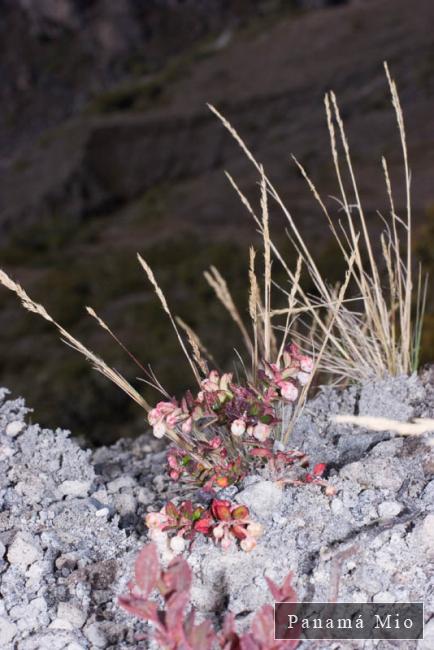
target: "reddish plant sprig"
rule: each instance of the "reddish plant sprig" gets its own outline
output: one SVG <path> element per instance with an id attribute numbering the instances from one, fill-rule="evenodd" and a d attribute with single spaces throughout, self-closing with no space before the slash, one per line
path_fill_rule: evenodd
<path id="1" fill-rule="evenodd" d="M 154 544 L 148 544 L 140 552 L 135 563 L 135 578 L 128 585 L 128 593 L 118 598 L 119 605 L 129 613 L 153 625 L 153 636 L 161 650 L 211 650 L 216 647 L 222 650 L 293 650 L 298 646 L 299 640 L 279 641 L 274 640 L 274 631 L 273 606 L 265 605 L 258 610 L 248 631 L 241 635 L 236 631 L 234 615 L 230 612 L 226 615 L 223 630 L 217 634 L 208 620 L 196 625 L 194 609 L 188 610 L 192 580 L 192 572 L 186 560 L 180 557 L 172 561 L 166 571 L 161 568 L 157 550 Z M 296 595 L 292 585 L 292 577 L 289 573 L 280 587 L 266 577 L 271 594 L 276 601 L 296 602 Z M 150 597 L 155 590 L 162 598 L 165 605 L 161 610 Z"/>
<path id="2" fill-rule="evenodd" d="M 301 354 L 296 344 L 291 344 L 283 353 L 279 364 L 264 361 L 258 373 L 258 384 L 243 386 L 234 382 L 231 373 L 220 375 L 213 369 L 201 383 L 201 389 L 195 397 L 190 391 L 179 402 L 175 400 L 160 402 L 150 411 L 148 418 L 156 437 L 161 437 L 170 432 L 174 432 L 185 444 L 186 448 L 191 448 L 192 441 L 201 440 L 204 427 L 208 427 L 212 424 L 222 427 L 226 427 L 233 437 L 239 438 L 245 435 L 263 442 L 271 436 L 273 426 L 279 422 L 275 409 L 279 402 L 295 403 L 299 395 L 298 386 L 306 384 L 313 369 L 312 358 Z"/>
<path id="3" fill-rule="evenodd" d="M 224 550 L 230 548 L 234 541 L 239 541 L 241 549 L 248 552 L 255 548 L 257 539 L 262 533 L 262 528 L 260 524 L 250 519 L 248 507 L 241 505 L 236 505 L 227 500 L 213 499 L 210 506 L 206 509 L 202 506 L 193 506 L 192 501 L 183 501 L 178 508 L 171 502 L 165 505 L 161 511 L 149 513 L 146 517 L 146 524 L 152 530 L 159 530 L 172 536 L 171 545 L 175 550 L 183 550 L 184 545 L 181 540 L 193 540 L 196 534 L 201 534 L 211 537 L 220 544 Z"/>

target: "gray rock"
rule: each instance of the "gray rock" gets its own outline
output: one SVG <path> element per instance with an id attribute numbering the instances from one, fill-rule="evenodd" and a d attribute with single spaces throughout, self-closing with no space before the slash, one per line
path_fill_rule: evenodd
<path id="1" fill-rule="evenodd" d="M 25 427 L 26 426 L 24 422 L 19 420 L 15 420 L 13 421 L 8 423 L 5 429 L 6 436 L 7 435 L 11 437 L 15 437 L 21 433 L 21 432 Z"/>
<path id="2" fill-rule="evenodd" d="M 276 484 L 270 481 L 259 480 L 237 494 L 235 498 L 237 502 L 246 505 L 249 509 L 252 515 L 261 519 L 266 518 L 277 509 L 283 495 L 283 489 Z"/>
<path id="3" fill-rule="evenodd" d="M 111 494 L 118 492 L 123 488 L 131 488 L 135 486 L 136 482 L 134 478 L 130 476 L 123 476 L 111 481 L 107 485 L 107 491 Z"/>
<path id="4" fill-rule="evenodd" d="M 6 648 L 9 643 L 11 643 L 15 636 L 17 631 L 17 627 L 15 623 L 3 617 L 0 617 L 0 647 Z"/>
<path id="5" fill-rule="evenodd" d="M 390 519 L 397 516 L 402 510 L 402 505 L 396 501 L 386 501 L 381 503 L 378 508 L 379 514 L 382 519 Z"/>
<path id="6" fill-rule="evenodd" d="M 87 617 L 87 612 L 83 611 L 80 607 L 74 605 L 68 602 L 60 602 L 58 606 L 57 613 L 58 618 L 71 624 L 73 628 L 81 628 L 86 621 Z"/>
<path id="7" fill-rule="evenodd" d="M 59 492 L 62 496 L 79 497 L 84 497 L 88 496 L 90 489 L 91 485 L 91 481 L 65 480 L 59 487 Z"/>
<path id="8" fill-rule="evenodd" d="M 23 532 L 19 532 L 15 537 L 7 552 L 7 560 L 12 565 L 17 565 L 24 569 L 42 557 L 42 552 L 39 543 L 36 538 L 29 533 Z"/>
<path id="9" fill-rule="evenodd" d="M 96 623 L 91 623 L 84 628 L 84 634 L 88 640 L 91 644 L 91 647 L 100 648 L 105 648 L 107 640 L 100 626 Z"/>

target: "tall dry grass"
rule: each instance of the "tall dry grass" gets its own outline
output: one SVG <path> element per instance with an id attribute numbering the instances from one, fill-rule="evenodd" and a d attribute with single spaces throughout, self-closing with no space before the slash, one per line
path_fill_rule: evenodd
<path id="1" fill-rule="evenodd" d="M 285 269 L 291 287 L 291 301 L 287 308 L 268 312 L 269 294 L 263 312 L 266 316 L 266 330 L 271 329 L 270 320 L 274 316 L 302 314 L 304 321 L 308 320 L 308 333 L 294 334 L 305 347 L 313 347 L 319 361 L 318 366 L 337 383 L 350 380 L 363 381 L 387 375 L 408 374 L 417 369 L 426 296 L 426 282 L 419 271 L 416 284 L 413 277 L 412 240 L 411 184 L 404 119 L 396 85 L 385 62 L 384 67 L 397 123 L 403 159 L 403 178 L 406 198 L 404 216 L 397 215 L 386 158 L 382 157 L 382 168 L 389 200 L 388 217 L 382 217 L 384 228 L 380 236 L 381 252 L 377 251 L 361 200 L 344 125 L 334 92 L 326 93 L 325 106 L 332 159 L 339 190 L 339 199 L 344 218 L 336 224 L 313 181 L 296 157 L 292 158 L 325 217 L 351 275 L 351 281 L 356 289 L 355 298 L 337 301 L 336 288 L 330 286 L 315 261 L 290 211 L 281 198 L 276 188 L 237 131 L 214 106 L 209 106 L 257 170 L 261 187 L 261 204 L 263 214 L 267 204 L 266 196 L 272 199 L 282 211 L 288 223 L 291 240 L 299 257 L 306 268 L 316 291 L 316 296 L 307 295 L 300 285 L 298 272 L 293 270 L 271 241 L 266 248 Z M 265 240 L 269 240 L 268 218 L 259 218 L 245 195 L 231 176 L 227 174 L 228 179 L 257 225 Z M 273 326 L 287 334 L 288 323 Z M 271 268 L 270 260 L 266 260 L 266 268 Z M 269 287 L 269 280 L 266 276 L 265 283 Z"/>

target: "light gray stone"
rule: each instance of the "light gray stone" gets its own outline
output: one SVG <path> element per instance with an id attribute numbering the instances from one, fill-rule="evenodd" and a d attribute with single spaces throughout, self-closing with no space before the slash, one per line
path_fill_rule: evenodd
<path id="1" fill-rule="evenodd" d="M 275 511 L 282 499 L 283 491 L 279 485 L 270 481 L 259 480 L 240 492 L 236 497 L 236 501 L 245 505 L 248 507 L 253 516 L 264 518 Z"/>
<path id="2" fill-rule="evenodd" d="M 34 562 L 42 558 L 42 552 L 39 543 L 35 537 L 29 533 L 23 532 L 19 532 L 15 537 L 7 552 L 7 558 L 10 564 L 17 565 L 24 569 Z"/>
<path id="3" fill-rule="evenodd" d="M 11 643 L 15 636 L 17 631 L 17 627 L 15 623 L 3 617 L 0 617 L 0 648 L 6 648 L 9 643 Z"/>
<path id="4" fill-rule="evenodd" d="M 69 480 L 65 480 L 58 488 L 59 492 L 62 496 L 75 497 L 87 497 L 89 493 L 91 485 L 91 481 Z"/>
<path id="5" fill-rule="evenodd" d="M 118 492 L 123 488 L 131 488 L 135 486 L 136 482 L 134 478 L 130 476 L 122 476 L 118 478 L 111 481 L 107 483 L 107 491 L 111 494 Z"/>
<path id="6" fill-rule="evenodd" d="M 84 634 L 88 640 L 91 644 L 91 647 L 100 648 L 106 648 L 106 637 L 99 624 L 97 623 L 91 623 L 84 628 Z"/>
<path id="7" fill-rule="evenodd" d="M 402 506 L 399 502 L 395 501 L 386 501 L 381 503 L 378 508 L 379 514 L 382 519 L 391 519 L 399 515 L 402 510 Z"/>
<path id="8" fill-rule="evenodd" d="M 60 602 L 58 606 L 57 613 L 57 618 L 70 622 L 74 628 L 81 628 L 84 624 L 87 617 L 87 613 L 78 607 L 68 602 Z"/>
<path id="9" fill-rule="evenodd" d="M 16 420 L 8 423 L 5 430 L 7 436 L 14 437 L 18 436 L 25 427 L 26 426 L 25 422 Z"/>

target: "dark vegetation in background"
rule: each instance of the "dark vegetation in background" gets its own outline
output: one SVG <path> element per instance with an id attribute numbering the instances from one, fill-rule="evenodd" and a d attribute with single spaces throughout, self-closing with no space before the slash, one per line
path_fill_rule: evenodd
<path id="1" fill-rule="evenodd" d="M 197 331 L 224 369 L 231 370 L 234 347 L 243 350 L 237 331 L 215 299 L 201 272 L 213 263 L 225 276 L 242 313 L 246 309 L 248 248 L 252 241 L 259 246 L 255 229 L 223 176 L 228 168 L 253 201 L 258 195 L 255 173 L 203 104 L 211 100 L 236 124 L 276 182 L 331 282 L 341 279 L 344 269 L 325 224 L 299 175 L 289 163 L 289 152 L 295 152 L 326 196 L 336 192 L 321 101 L 324 91 L 333 86 L 341 101 L 371 226 L 381 225 L 375 209 L 387 207 L 379 160 L 382 153 L 388 157 L 399 209 L 403 207 L 399 143 L 380 62 L 387 58 L 399 85 L 407 123 L 413 185 L 416 248 L 427 270 L 434 270 L 434 197 L 432 188 L 434 145 L 426 135 L 432 131 L 432 100 L 434 89 L 434 40 L 429 29 L 434 12 L 431 2 L 423 0 L 417 13 L 403 0 L 385 0 L 348 3 L 244 1 L 124 2 L 66 0 L 31 2 L 3 0 L 0 28 L 1 100 L 0 262 L 71 331 L 133 380 L 140 372 L 84 312 L 84 304 L 93 306 L 137 357 L 151 365 L 167 389 L 175 395 L 193 382 L 170 326 L 136 260 L 137 250 L 151 265 L 173 309 Z M 97 444 L 140 433 L 144 426 L 142 414 L 73 352 L 67 349 L 45 323 L 25 313 L 5 291 L 0 296 L 0 344 L 1 382 L 36 408 L 34 419 L 50 427 L 63 426 Z M 430 293 L 422 361 L 432 360 L 434 298 Z M 296 263 L 284 232 L 284 222 L 274 207 L 271 214 L 275 239 Z M 310 6 L 345 3 L 343 7 L 306 11 Z M 159 399 L 142 384 L 149 401 Z"/>

